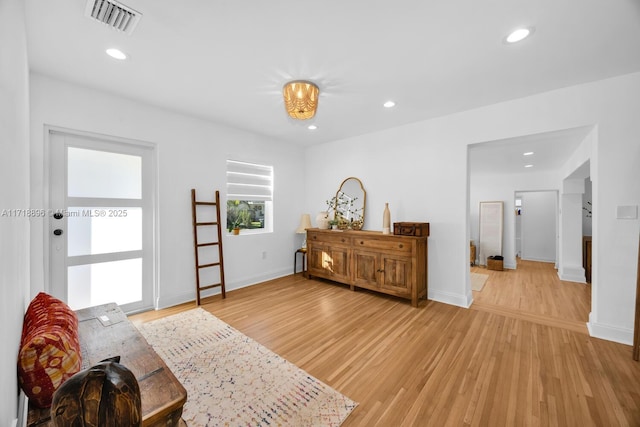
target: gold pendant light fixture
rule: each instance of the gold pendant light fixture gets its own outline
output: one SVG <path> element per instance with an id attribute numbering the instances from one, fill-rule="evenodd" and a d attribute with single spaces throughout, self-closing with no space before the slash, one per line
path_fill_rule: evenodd
<path id="1" fill-rule="evenodd" d="M 311 82 L 299 80 L 286 83 L 283 88 L 283 95 L 285 108 L 290 117 L 301 120 L 313 118 L 316 112 L 318 102 L 319 90 L 318 86 Z"/>

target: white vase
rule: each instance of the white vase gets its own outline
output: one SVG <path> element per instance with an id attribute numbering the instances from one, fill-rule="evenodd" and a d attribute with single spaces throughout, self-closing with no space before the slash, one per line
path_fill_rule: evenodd
<path id="1" fill-rule="evenodd" d="M 389 208 L 388 203 L 385 203 L 385 207 L 383 213 L 383 231 L 382 229 L 383 234 L 390 234 L 390 212 Z"/>
<path id="2" fill-rule="evenodd" d="M 328 229 L 329 227 L 329 216 L 327 211 L 321 211 L 316 217 L 316 223 L 318 228 L 321 229 Z"/>

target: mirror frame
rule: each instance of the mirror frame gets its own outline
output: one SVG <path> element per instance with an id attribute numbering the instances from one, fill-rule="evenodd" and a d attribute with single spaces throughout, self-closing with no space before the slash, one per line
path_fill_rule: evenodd
<path id="1" fill-rule="evenodd" d="M 478 248 L 479 264 L 486 266 L 487 262 L 486 260 L 488 256 L 498 255 L 502 255 L 503 245 L 504 201 L 481 201 L 479 204 L 479 235 Z"/>
<path id="2" fill-rule="evenodd" d="M 336 193 L 334 206 L 333 206 L 336 218 L 339 220 L 343 217 L 339 208 L 339 203 L 341 199 L 341 192 L 345 194 L 342 190 L 345 185 L 348 181 L 353 180 L 358 184 L 362 193 L 362 207 L 355 209 L 355 213 L 361 210 L 359 215 L 360 219 L 347 218 L 339 222 L 339 227 L 344 229 L 349 228 L 359 230 L 364 227 L 365 219 L 366 195 L 366 191 L 360 179 L 356 177 L 348 177 L 342 181 Z"/>

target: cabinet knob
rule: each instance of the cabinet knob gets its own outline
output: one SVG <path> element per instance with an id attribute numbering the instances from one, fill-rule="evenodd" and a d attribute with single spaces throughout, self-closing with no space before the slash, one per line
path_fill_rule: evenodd
<path id="1" fill-rule="evenodd" d="M 403 244 L 399 244 L 399 248 L 403 248 Z"/>
<path id="2" fill-rule="evenodd" d="M 342 237 L 341 242 L 344 243 L 345 241 L 344 237 L 343 239 Z"/>
<path id="3" fill-rule="evenodd" d="M 379 269 L 376 271 L 380 273 L 384 272 L 384 269 Z"/>
<path id="4" fill-rule="evenodd" d="M 362 245 L 365 243 L 362 241 L 360 241 L 360 244 Z"/>

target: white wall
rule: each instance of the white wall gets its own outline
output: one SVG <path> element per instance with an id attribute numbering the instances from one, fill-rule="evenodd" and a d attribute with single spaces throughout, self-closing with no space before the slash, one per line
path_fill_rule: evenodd
<path id="1" fill-rule="evenodd" d="M 470 196 L 470 214 L 469 218 L 470 238 L 478 242 L 479 210 L 479 202 L 484 201 L 504 201 L 504 218 L 503 253 L 505 268 L 515 269 L 517 249 L 515 245 L 516 235 L 516 216 L 514 212 L 515 192 L 523 191 L 556 190 L 559 186 L 559 176 L 557 171 L 509 174 L 503 173 L 480 173 L 470 170 L 470 182 L 469 186 Z"/>
<path id="2" fill-rule="evenodd" d="M 220 190 L 222 203 L 226 205 L 226 159 L 231 158 L 273 165 L 275 177 L 275 221 L 273 234 L 229 236 L 223 238 L 226 285 L 228 290 L 293 273 L 293 253 L 301 243 L 301 237 L 295 234 L 301 213 L 304 184 L 300 177 L 304 175 L 304 158 L 302 148 L 220 125 L 149 106 L 33 73 L 31 79 L 31 205 L 46 207 L 45 142 L 43 131 L 44 124 L 154 143 L 158 154 L 159 220 L 159 306 L 163 307 L 195 299 L 195 279 L 190 197 L 190 189 L 195 188 L 200 198 L 213 197 L 214 190 Z M 32 294 L 45 287 L 45 269 L 44 221 L 34 221 L 31 228 Z"/>
<path id="3" fill-rule="evenodd" d="M 558 228 L 557 224 L 558 216 L 558 191 L 532 191 L 528 192 L 519 193 L 522 199 L 522 213 L 521 217 L 522 235 L 522 259 L 529 260 L 555 263 L 557 260 L 557 236 Z"/>
<path id="4" fill-rule="evenodd" d="M 594 200 L 593 234 L 594 252 L 593 302 L 589 326 L 593 336 L 629 343 L 632 335 L 639 220 L 615 220 L 616 205 L 640 205 L 640 143 L 640 121 L 636 119 L 640 106 L 640 72 L 624 76 L 571 87 L 412 124 L 393 129 L 311 147 L 306 154 L 307 170 L 306 209 L 320 211 L 322 201 L 333 194 L 342 178 L 353 175 L 361 178 L 367 190 L 367 228 L 380 230 L 383 202 L 390 202 L 392 221 L 427 221 L 431 223 L 431 236 L 429 242 L 429 298 L 466 307 L 472 302 L 469 280 L 468 249 L 470 234 L 467 167 L 467 145 L 476 143 L 577 127 L 598 125 L 591 164 Z"/>
<path id="5" fill-rule="evenodd" d="M 5 0 L 0 3 L 0 224 L 0 335 L 2 339 L 0 354 L 0 425 L 8 427 L 17 414 L 17 401 L 18 387 L 16 379 L 16 364 L 24 311 L 28 302 L 29 276 L 29 220 L 25 215 L 5 210 L 29 209 L 29 153 L 28 130 L 28 72 L 23 2 L 19 0 Z"/>

